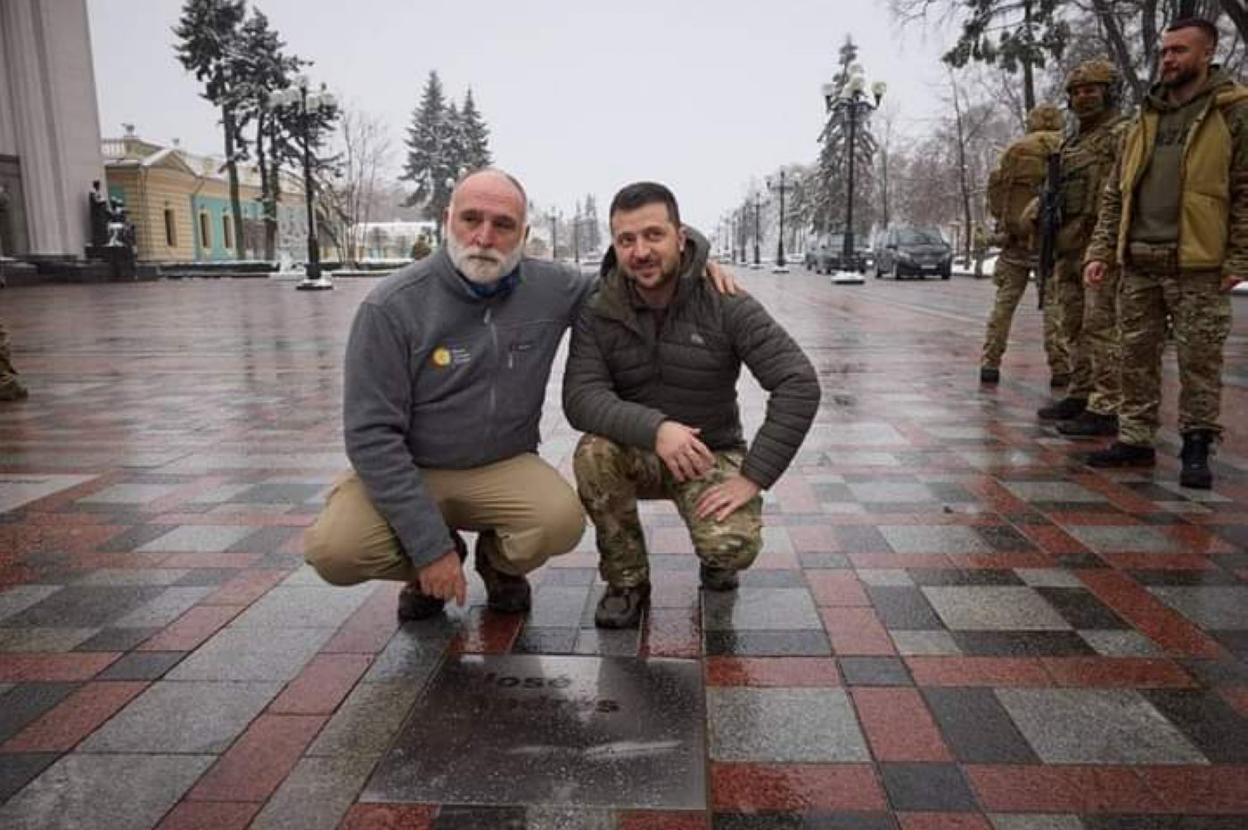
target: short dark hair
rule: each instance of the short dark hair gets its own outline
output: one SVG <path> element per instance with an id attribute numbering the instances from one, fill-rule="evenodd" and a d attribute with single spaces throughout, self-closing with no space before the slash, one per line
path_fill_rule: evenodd
<path id="1" fill-rule="evenodd" d="M 666 205 L 669 218 L 676 227 L 680 227 L 679 209 L 673 193 L 665 186 L 656 182 L 643 181 L 629 184 L 616 193 L 610 205 L 608 221 L 619 211 L 634 210 L 650 204 L 659 203 Z"/>
<path id="2" fill-rule="evenodd" d="M 1193 28 L 1199 29 L 1210 43 L 1211 47 L 1216 48 L 1219 38 L 1219 32 L 1216 26 L 1211 22 L 1200 18 L 1191 17 L 1174 20 L 1165 27 L 1164 32 L 1174 32 L 1182 29 Z"/>

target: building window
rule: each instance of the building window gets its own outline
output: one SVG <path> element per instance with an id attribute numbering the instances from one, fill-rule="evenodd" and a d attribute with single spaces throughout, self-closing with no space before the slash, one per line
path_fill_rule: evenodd
<path id="1" fill-rule="evenodd" d="M 210 215 L 206 212 L 200 212 L 199 218 L 201 245 L 204 249 L 210 249 L 212 246 Z"/>
<path id="2" fill-rule="evenodd" d="M 174 211 L 170 208 L 164 208 L 164 220 L 166 240 L 166 246 L 172 248 L 177 247 L 176 224 Z"/>
<path id="3" fill-rule="evenodd" d="M 232 229 L 231 216 L 228 214 L 222 214 L 223 241 L 224 247 L 228 250 L 232 250 L 234 246 Z"/>

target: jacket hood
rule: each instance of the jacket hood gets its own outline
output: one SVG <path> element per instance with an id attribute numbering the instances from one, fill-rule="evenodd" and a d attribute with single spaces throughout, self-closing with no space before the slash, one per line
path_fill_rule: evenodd
<path id="1" fill-rule="evenodd" d="M 697 284 L 705 270 L 709 256 L 709 241 L 696 230 L 686 225 L 682 227 L 686 237 L 686 243 L 682 252 L 677 289 L 671 305 L 679 304 Z M 620 267 L 613 247 L 608 249 L 600 268 L 602 283 L 596 307 L 605 312 L 609 308 L 617 314 L 639 302 Z"/>
<path id="2" fill-rule="evenodd" d="M 1166 112 L 1176 110 L 1208 95 L 1220 91 L 1224 88 L 1234 86 L 1234 79 L 1219 64 L 1211 64 L 1209 75 L 1205 83 L 1187 104 L 1177 105 L 1167 99 L 1167 91 L 1160 82 L 1154 83 L 1150 88 L 1146 97 L 1146 103 L 1147 107 L 1159 112 Z"/>

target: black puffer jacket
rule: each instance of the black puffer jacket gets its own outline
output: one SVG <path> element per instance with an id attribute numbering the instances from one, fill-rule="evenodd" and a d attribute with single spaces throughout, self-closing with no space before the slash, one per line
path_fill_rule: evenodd
<path id="1" fill-rule="evenodd" d="M 563 390 L 564 411 L 574 428 L 632 446 L 653 450 L 659 425 L 666 419 L 702 429 L 699 437 L 711 450 L 745 449 L 735 389 L 743 362 L 770 395 L 765 422 L 750 447 L 741 472 L 760 487 L 770 487 L 791 463 L 816 413 L 821 393 L 814 368 L 796 343 L 753 297 L 720 295 L 703 276 L 709 247 L 703 236 L 690 232 L 685 248 L 677 292 L 661 321 L 646 307 L 608 254 L 599 286 L 582 307 L 573 331 Z"/>

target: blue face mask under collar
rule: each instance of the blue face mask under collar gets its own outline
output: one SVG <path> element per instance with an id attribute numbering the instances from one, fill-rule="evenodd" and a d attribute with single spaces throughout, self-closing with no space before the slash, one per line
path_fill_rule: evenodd
<path id="1" fill-rule="evenodd" d="M 519 282 L 520 276 L 520 269 L 518 265 L 514 270 L 493 283 L 479 283 L 468 279 L 457 271 L 457 274 L 475 296 L 482 299 L 504 296 L 512 291 Z"/>

